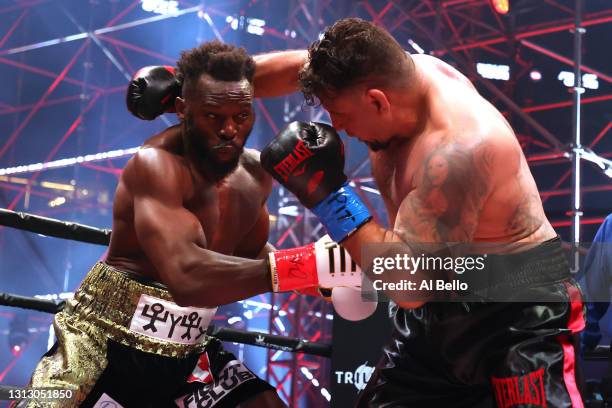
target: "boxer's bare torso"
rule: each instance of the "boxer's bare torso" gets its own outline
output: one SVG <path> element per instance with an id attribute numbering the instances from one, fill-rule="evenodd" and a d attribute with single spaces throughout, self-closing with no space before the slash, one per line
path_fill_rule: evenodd
<path id="1" fill-rule="evenodd" d="M 432 56 L 412 56 L 418 72 L 427 84 L 427 120 L 416 135 L 394 141 L 386 150 L 370 151 L 372 172 L 388 210 L 390 226 L 405 243 L 414 238 L 421 242 L 483 241 L 494 242 L 541 242 L 557 235 L 545 216 L 537 188 L 519 144 L 512 130 L 499 111 L 478 94 L 467 78 L 450 66 Z M 466 223 L 476 225 L 473 234 L 465 234 L 466 217 L 472 217 Z M 476 191 L 479 201 L 464 193 L 468 190 Z M 415 200 L 405 200 L 412 193 Z"/>
<path id="2" fill-rule="evenodd" d="M 139 214 L 134 210 L 133 188 L 155 184 L 146 178 L 154 174 L 163 174 L 166 182 L 180 195 L 183 209 L 175 214 L 159 214 L 161 222 L 170 224 L 177 223 L 176 217 L 181 217 L 181 212 L 186 211 L 194 215 L 199 223 L 197 236 L 193 240 L 198 246 L 223 254 L 255 258 L 267 242 L 269 219 L 264 205 L 271 187 L 270 177 L 260 168 L 258 152 L 248 149 L 244 150 L 237 168 L 218 184 L 204 178 L 183 155 L 180 127 L 171 127 L 145 142 L 140 152 L 127 165 L 119 181 L 114 200 L 113 211 L 113 232 L 106 262 L 120 269 L 141 275 L 157 281 L 161 281 L 155 266 L 144 251 L 135 227 Z M 151 188 L 151 200 L 155 200 L 157 192 Z"/>

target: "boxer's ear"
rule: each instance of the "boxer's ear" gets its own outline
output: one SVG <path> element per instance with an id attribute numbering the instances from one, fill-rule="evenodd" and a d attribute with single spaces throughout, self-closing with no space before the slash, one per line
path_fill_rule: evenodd
<path id="1" fill-rule="evenodd" d="M 386 113 L 390 111 L 390 104 L 388 99 L 386 95 L 382 90 L 375 88 L 371 88 L 366 91 L 367 98 L 375 107 L 378 113 L 382 114 Z"/>
<path id="2" fill-rule="evenodd" d="M 178 117 L 180 121 L 183 121 L 185 116 L 185 109 L 186 105 L 185 104 L 185 100 L 181 97 L 176 97 L 175 102 L 175 109 Z"/>

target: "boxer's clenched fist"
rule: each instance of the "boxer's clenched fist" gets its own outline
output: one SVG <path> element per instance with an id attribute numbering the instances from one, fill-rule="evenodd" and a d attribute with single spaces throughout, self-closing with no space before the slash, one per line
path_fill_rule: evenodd
<path id="1" fill-rule="evenodd" d="M 347 251 L 329 238 L 329 236 L 325 236 L 319 240 L 306 246 L 270 252 L 269 259 L 272 281 L 272 287 L 274 291 L 282 291 L 299 290 L 309 288 L 320 288 L 329 289 L 340 286 L 347 287 L 361 287 L 362 273 L 360 268 L 352 259 Z"/>
<path id="2" fill-rule="evenodd" d="M 371 218 L 369 211 L 358 196 L 346 182 L 347 178 L 344 172 L 344 151 L 342 142 L 336 131 L 329 125 L 318 123 L 293 122 L 280 132 L 261 152 L 261 165 L 280 183 L 297 196 L 301 203 L 312 210 L 317 215 L 334 241 L 340 242 Z"/>
<path id="3" fill-rule="evenodd" d="M 261 153 L 261 164 L 275 179 L 296 195 L 302 204 L 309 208 L 313 207 L 345 183 L 347 178 L 344 172 L 344 153 L 343 144 L 339 136 L 331 126 L 321 123 L 315 123 L 293 122 L 280 132 L 275 139 L 266 146 Z"/>
<path id="4" fill-rule="evenodd" d="M 148 66 L 142 68 L 136 72 L 129 84 L 126 95 L 126 102 L 128 110 L 135 116 L 141 119 L 148 120 L 153 120 L 165 112 L 174 112 L 174 104 L 176 97 L 181 95 L 181 86 L 174 73 L 174 69 L 169 66 Z"/>
<path id="5" fill-rule="evenodd" d="M 326 235 L 315 243 L 302 247 L 276 251 L 269 254 L 269 260 L 271 269 L 273 290 L 278 291 L 295 290 L 303 294 L 330 298 L 337 313 L 347 320 L 359 320 L 367 318 L 376 310 L 377 302 L 364 300 L 361 295 L 362 273 L 360 268 L 352 259 L 346 250 Z"/>

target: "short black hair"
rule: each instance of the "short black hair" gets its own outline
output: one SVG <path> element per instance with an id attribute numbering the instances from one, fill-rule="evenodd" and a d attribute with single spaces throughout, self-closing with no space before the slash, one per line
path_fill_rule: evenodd
<path id="1" fill-rule="evenodd" d="M 225 44 L 217 40 L 203 43 L 199 46 L 190 50 L 182 52 L 180 58 L 177 62 L 177 78 L 184 86 L 186 82 L 190 88 L 195 84 L 202 74 L 207 74 L 216 80 L 227 81 L 239 81 L 246 78 L 252 85 L 255 68 L 255 63 L 252 57 L 248 55 L 244 48 L 228 44 Z"/>
<path id="2" fill-rule="evenodd" d="M 362 81 L 370 81 L 379 86 L 392 83 L 405 74 L 405 62 L 408 56 L 398 42 L 386 31 L 370 22 L 357 18 L 347 18 L 338 21 L 325 31 L 320 40 L 315 41 L 309 48 L 309 61 L 299 74 L 300 87 L 308 104 L 315 105 L 315 98 L 319 97 L 326 92 L 335 92 L 340 91 Z"/>

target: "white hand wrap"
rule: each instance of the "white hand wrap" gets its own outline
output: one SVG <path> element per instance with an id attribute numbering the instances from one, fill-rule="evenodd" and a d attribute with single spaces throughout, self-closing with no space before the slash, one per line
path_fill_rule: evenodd
<path id="1" fill-rule="evenodd" d="M 360 268 L 352 259 L 347 251 L 327 235 L 315 242 L 315 251 L 319 286 L 323 288 L 332 288 L 332 302 L 337 313 L 346 320 L 355 321 L 365 319 L 374 313 L 378 302 L 363 300 L 361 296 L 362 272 Z"/>
<path id="2" fill-rule="evenodd" d="M 315 242 L 315 252 L 319 287 L 325 288 L 342 287 L 361 287 L 362 281 L 362 272 L 360 268 L 352 259 L 347 251 L 327 235 Z"/>

